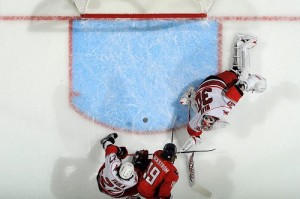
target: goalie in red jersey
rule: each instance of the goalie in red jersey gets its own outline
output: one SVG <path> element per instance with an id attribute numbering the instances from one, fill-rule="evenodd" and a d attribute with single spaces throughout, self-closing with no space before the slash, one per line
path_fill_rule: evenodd
<path id="1" fill-rule="evenodd" d="M 229 113 L 236 105 L 243 95 L 245 91 L 258 92 L 264 92 L 266 88 L 266 79 L 258 75 L 249 74 L 249 50 L 256 45 L 257 39 L 258 38 L 247 35 L 239 34 L 236 43 L 234 47 L 233 66 L 230 70 L 214 75 L 208 77 L 200 84 L 196 90 L 192 87 L 181 97 L 180 102 L 183 105 L 189 105 L 195 113 L 194 115 L 189 121 L 187 128 L 188 133 L 191 136 L 183 146 L 181 151 L 193 150 L 203 131 L 209 131 L 215 128 L 227 126 L 226 119 Z"/>
<path id="2" fill-rule="evenodd" d="M 144 173 L 143 178 L 139 180 L 138 187 L 138 191 L 140 195 L 147 199 L 171 199 L 171 191 L 174 186 L 178 180 L 179 176 L 176 168 L 173 164 L 177 156 L 176 157 L 177 150 L 175 144 L 169 143 L 164 146 L 163 150 L 159 150 L 154 153 L 150 163 L 147 169 Z"/>

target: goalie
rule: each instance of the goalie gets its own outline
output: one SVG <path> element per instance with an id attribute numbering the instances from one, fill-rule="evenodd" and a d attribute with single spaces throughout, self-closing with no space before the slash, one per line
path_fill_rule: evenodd
<path id="1" fill-rule="evenodd" d="M 200 84 L 196 90 L 192 87 L 181 97 L 180 102 L 181 104 L 190 106 L 195 113 L 193 117 L 189 121 L 187 128 L 188 134 L 191 136 L 183 146 L 181 151 L 193 150 L 203 131 L 209 131 L 215 128 L 227 126 L 226 119 L 229 113 L 236 105 L 243 95 L 245 91 L 248 92 L 255 92 L 260 93 L 265 91 L 266 87 L 266 81 L 263 77 L 249 73 L 249 49 L 253 48 L 256 44 L 258 38 L 238 33 L 238 38 L 234 47 L 233 66 L 230 70 L 214 75 L 208 77 Z"/>

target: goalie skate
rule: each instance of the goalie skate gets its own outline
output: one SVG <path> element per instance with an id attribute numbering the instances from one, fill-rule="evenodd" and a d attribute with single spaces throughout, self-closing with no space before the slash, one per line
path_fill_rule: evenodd
<path id="1" fill-rule="evenodd" d="M 244 34 L 239 33 L 238 36 L 237 44 L 236 46 L 237 48 L 250 49 L 254 47 L 257 43 L 257 37 L 252 36 Z"/>

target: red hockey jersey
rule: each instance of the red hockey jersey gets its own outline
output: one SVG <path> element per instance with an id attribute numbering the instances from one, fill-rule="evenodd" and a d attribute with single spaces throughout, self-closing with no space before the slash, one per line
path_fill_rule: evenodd
<path id="1" fill-rule="evenodd" d="M 161 157 L 162 151 L 163 150 L 157 150 L 153 155 L 153 157 L 148 167 L 146 172 L 144 173 L 143 177 L 139 182 L 138 187 L 138 191 L 140 195 L 146 198 L 152 198 L 156 197 L 163 198 L 167 198 L 171 195 L 171 191 L 176 182 L 178 181 L 179 177 L 177 170 L 173 164 L 169 161 L 165 160 Z"/>

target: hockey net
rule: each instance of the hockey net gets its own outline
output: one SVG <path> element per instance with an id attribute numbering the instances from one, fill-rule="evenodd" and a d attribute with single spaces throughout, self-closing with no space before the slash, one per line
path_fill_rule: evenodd
<path id="1" fill-rule="evenodd" d="M 216 0 L 70 0 L 74 3 L 82 18 L 206 18 L 208 13 L 213 6 Z"/>

